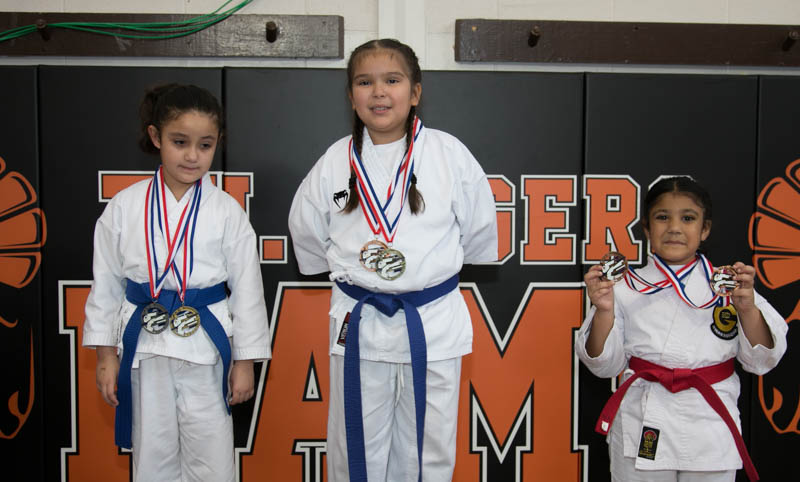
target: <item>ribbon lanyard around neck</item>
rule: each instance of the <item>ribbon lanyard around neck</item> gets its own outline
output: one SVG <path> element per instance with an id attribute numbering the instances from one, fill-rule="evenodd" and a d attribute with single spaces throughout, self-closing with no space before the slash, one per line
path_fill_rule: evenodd
<path id="1" fill-rule="evenodd" d="M 145 205 L 145 238 L 148 266 L 148 275 L 152 300 L 157 300 L 168 275 L 172 270 L 177 282 L 182 303 L 185 295 L 187 279 L 187 257 L 189 260 L 188 273 L 190 277 L 193 266 L 193 242 L 202 190 L 202 179 L 195 182 L 190 191 L 191 201 L 184 207 L 174 234 L 170 237 L 166 197 L 166 191 L 160 167 L 155 173 L 148 186 Z M 167 250 L 167 256 L 163 268 L 163 272 L 159 275 L 159 267 L 155 239 L 156 226 L 162 234 Z M 178 271 L 175 261 L 176 254 L 183 245 L 183 277 Z"/>
<path id="2" fill-rule="evenodd" d="M 350 165 L 357 178 L 357 187 L 362 210 L 370 228 L 377 238 L 381 234 L 388 244 L 391 244 L 398 230 L 399 220 L 406 202 L 414 169 L 413 149 L 416 141 L 422 129 L 422 122 L 415 116 L 413 134 L 408 149 L 394 176 L 387 189 L 387 198 L 385 203 L 381 204 L 374 186 L 367 173 L 361 157 L 356 151 L 351 138 L 349 146 L 349 159 Z M 400 191 L 400 196 L 395 195 Z"/>
<path id="3" fill-rule="evenodd" d="M 685 303 L 694 308 L 699 309 L 705 309 L 722 303 L 727 304 L 730 300 L 721 300 L 720 296 L 712 292 L 713 295 L 711 299 L 700 305 L 695 304 L 689 297 L 682 282 L 698 264 L 702 267 L 706 279 L 708 282 L 713 271 L 713 267 L 708 259 L 703 255 L 698 253 L 694 260 L 691 261 L 674 272 L 655 252 L 653 256 L 654 263 L 657 268 L 666 278 L 656 283 L 651 283 L 640 276 L 632 269 L 629 270 L 625 277 L 626 284 L 632 289 L 644 294 L 653 294 L 662 290 L 671 285 L 677 294 Z M 644 288 L 636 288 L 635 283 L 643 284 Z M 708 291 L 711 292 L 710 286 Z"/>

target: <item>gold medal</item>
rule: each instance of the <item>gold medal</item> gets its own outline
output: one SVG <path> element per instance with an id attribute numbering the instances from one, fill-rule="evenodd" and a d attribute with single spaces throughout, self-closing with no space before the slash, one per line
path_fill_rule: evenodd
<path id="1" fill-rule="evenodd" d="M 723 266 L 715 268 L 710 280 L 710 286 L 713 292 L 720 296 L 726 297 L 731 296 L 733 291 L 738 288 L 739 284 L 737 280 L 735 280 L 736 273 L 731 266 Z"/>
<path id="2" fill-rule="evenodd" d="M 381 278 L 390 281 L 396 279 L 402 275 L 406 268 L 406 261 L 404 255 L 398 250 L 391 248 L 386 248 L 380 256 L 376 265 L 376 272 Z"/>
<path id="3" fill-rule="evenodd" d="M 152 334 L 158 334 L 164 331 L 167 327 L 169 323 L 169 315 L 166 309 L 158 303 L 153 302 L 144 307 L 141 313 L 141 317 L 142 329 Z"/>
<path id="4" fill-rule="evenodd" d="M 601 279 L 609 280 L 615 282 L 622 280 L 627 272 L 628 268 L 627 261 L 624 255 L 618 252 L 612 251 L 607 253 L 601 258 L 600 263 L 602 270 L 602 275 Z"/>
<path id="5" fill-rule="evenodd" d="M 190 336 L 196 332 L 200 325 L 200 315 L 194 308 L 184 305 L 173 312 L 170 318 L 170 328 L 173 333 L 179 336 L 186 337 Z"/>
<path id="6" fill-rule="evenodd" d="M 388 245 L 377 239 L 366 242 L 360 252 L 359 260 L 363 267 L 369 271 L 376 271 L 378 262 L 384 251 L 388 249 Z"/>

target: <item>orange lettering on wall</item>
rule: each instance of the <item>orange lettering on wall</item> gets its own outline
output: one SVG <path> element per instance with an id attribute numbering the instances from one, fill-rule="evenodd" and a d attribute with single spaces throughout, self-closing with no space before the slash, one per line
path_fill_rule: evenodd
<path id="1" fill-rule="evenodd" d="M 575 264 L 575 234 L 568 234 L 569 226 L 569 206 L 576 206 L 576 176 L 522 176 L 522 184 L 523 198 L 526 203 L 526 222 L 525 233 L 526 239 L 521 242 L 522 256 L 522 264 Z"/>
<path id="2" fill-rule="evenodd" d="M 229 194 L 238 201 L 242 208 L 249 214 L 249 198 L 251 197 L 253 180 L 252 173 L 243 173 L 231 174 L 225 173 L 223 176 L 223 183 L 222 181 L 223 190 Z"/>
<path id="3" fill-rule="evenodd" d="M 454 479 L 460 482 L 527 481 L 539 480 L 566 481 L 579 481 L 581 455 L 574 452 L 572 439 L 572 333 L 582 322 L 583 304 L 582 288 L 577 285 L 552 288 L 530 288 L 524 299 L 520 317 L 513 322 L 505 338 L 499 339 L 493 333 L 493 324 L 475 289 L 462 289 L 472 317 L 474 330 L 473 353 L 463 358 L 457 448 L 457 461 Z M 476 435 L 481 428 L 470 412 L 475 409 L 471 395 L 471 388 L 480 404 L 480 408 L 497 439 L 497 447 L 476 441 Z M 524 442 L 525 430 L 529 430 L 532 452 L 519 445 L 520 452 L 509 446 L 509 436 L 515 427 L 517 438 Z M 533 410 L 526 429 L 525 410 Z M 497 450 L 502 454 L 504 448 L 506 453 L 499 467 Z M 496 457 L 495 464 L 488 465 L 487 457 Z M 528 401 L 532 390 L 534 399 Z"/>
<path id="4" fill-rule="evenodd" d="M 572 449 L 572 333 L 582 320 L 582 291 L 579 286 L 554 289 L 544 288 L 530 291 L 523 301 L 525 308 L 505 339 L 498 341 L 492 334 L 492 326 L 474 288 L 462 289 L 472 317 L 475 332 L 474 353 L 464 358 L 460 394 L 457 463 L 454 479 L 461 482 L 505 480 L 579 480 L 581 456 Z M 241 458 L 242 481 L 259 480 L 268 474 L 275 480 L 316 480 L 325 473 L 324 460 L 328 389 L 328 316 L 330 289 L 328 284 L 293 284 L 279 287 L 279 306 L 274 329 L 273 352 L 258 414 L 257 427 L 250 452 Z M 533 438 L 533 452 L 522 455 L 520 479 L 497 473 L 497 466 L 484 473 L 481 467 L 481 457 L 471 452 L 471 434 L 478 428 L 472 425 L 470 387 L 482 404 L 482 412 L 501 446 L 507 446 L 506 434 L 524 418 L 527 406 L 534 412 L 527 417 L 528 425 L 516 431 Z M 303 401 L 309 392 L 309 367 L 313 356 L 320 400 Z M 515 470 L 516 447 L 506 454 L 503 470 Z M 531 420 L 536 420 L 536 431 L 532 430 Z M 535 404 L 531 398 L 532 385 L 535 396 Z"/>
<path id="5" fill-rule="evenodd" d="M 641 263 L 641 241 L 635 239 L 631 230 L 632 226 L 639 220 L 639 185 L 629 176 L 593 176 L 587 175 L 584 179 L 584 197 L 586 201 L 586 212 L 587 238 L 583 243 L 583 262 L 597 262 L 607 251 L 614 250 L 624 254 L 630 263 Z"/>
<path id="6" fill-rule="evenodd" d="M 110 482 L 126 482 L 130 480 L 129 470 L 130 460 L 129 455 L 120 455 L 114 441 L 114 420 L 115 410 L 104 402 L 96 386 L 95 380 L 96 356 L 95 351 L 81 347 L 85 303 L 91 286 L 87 283 L 82 286 L 75 285 L 63 287 L 63 306 L 59 307 L 64 318 L 64 326 L 75 331 L 74 348 L 76 354 L 75 369 L 77 412 L 77 427 L 71 427 L 77 434 L 78 447 L 74 447 L 77 453 L 69 454 L 67 459 L 68 473 L 68 480 L 75 481 L 96 480 L 100 473 L 102 480 Z"/>
<path id="7" fill-rule="evenodd" d="M 514 215 L 515 211 L 514 204 L 514 193 L 515 187 L 505 176 L 499 175 L 487 175 L 487 177 L 495 199 L 497 219 L 498 241 L 498 264 L 502 264 L 512 257 L 514 253 Z"/>
<path id="8" fill-rule="evenodd" d="M 122 190 L 142 180 L 151 178 L 153 174 L 150 172 L 134 171 L 99 171 L 99 183 L 100 197 L 101 201 L 108 201 L 115 195 Z M 248 211 L 249 205 L 248 200 L 252 192 L 252 173 L 241 173 L 229 174 L 216 171 L 214 172 L 209 172 L 212 183 L 218 185 L 218 178 L 221 174 L 223 189 L 236 199 L 245 211 Z"/>
<path id="9" fill-rule="evenodd" d="M 279 307 L 273 327 L 273 360 L 269 363 L 257 424 L 258 430 L 254 437 L 251 452 L 241 458 L 241 481 L 274 480 L 279 481 L 304 480 L 323 480 L 315 477 L 324 473 L 324 456 L 315 465 L 313 458 L 325 449 L 320 444 L 326 440 L 326 433 L 329 369 L 328 341 L 329 309 L 331 291 L 329 283 L 279 285 Z M 307 401 L 310 361 L 313 355 L 318 384 L 316 388 L 321 398 Z M 304 476 L 308 461 L 315 473 Z"/>

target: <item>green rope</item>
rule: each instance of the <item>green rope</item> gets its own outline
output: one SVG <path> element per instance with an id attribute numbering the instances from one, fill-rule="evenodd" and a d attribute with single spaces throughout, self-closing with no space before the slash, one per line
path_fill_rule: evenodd
<path id="1" fill-rule="evenodd" d="M 245 0 L 227 10 L 219 12 L 234 0 L 228 0 L 212 13 L 202 15 L 185 20 L 172 22 L 133 22 L 129 23 L 91 22 L 63 22 L 47 24 L 46 28 L 61 28 L 128 39 L 160 40 L 180 37 L 189 35 L 207 28 L 226 19 L 253 1 Z M 37 26 L 33 24 L 13 28 L 0 33 L 0 42 L 6 41 L 25 36 L 37 31 Z"/>

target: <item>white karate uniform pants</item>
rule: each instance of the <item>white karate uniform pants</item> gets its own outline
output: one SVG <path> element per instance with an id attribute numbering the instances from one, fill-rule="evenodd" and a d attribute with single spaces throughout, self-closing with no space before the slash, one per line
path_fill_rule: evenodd
<path id="1" fill-rule="evenodd" d="M 636 459 L 632 457 L 625 457 L 621 425 L 618 423 L 614 423 L 610 432 L 609 448 L 611 477 L 612 482 L 735 482 L 736 470 L 722 471 L 686 471 L 664 470 L 640 470 L 635 468 Z"/>
<path id="2" fill-rule="evenodd" d="M 132 372 L 133 418 L 132 445 L 134 482 L 189 482 L 233 482 L 235 477 L 232 418 L 227 412 L 222 395 L 222 360 L 215 365 L 200 365 L 168 357 L 158 356 L 140 361 L 139 367 Z"/>
<path id="3" fill-rule="evenodd" d="M 367 474 L 369 482 L 416 482 L 418 477 L 418 462 L 412 369 L 410 364 L 377 362 L 360 360 L 362 406 Z M 422 467 L 423 481 L 442 482 L 451 481 L 455 463 L 456 433 L 461 364 L 461 357 L 427 363 L 426 410 Z M 344 411 L 343 384 L 344 356 L 331 355 L 330 360 L 330 394 L 327 441 L 328 482 L 348 482 L 349 476 Z"/>

